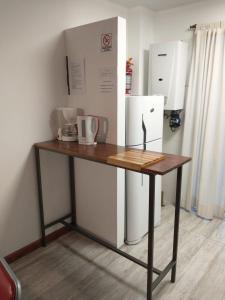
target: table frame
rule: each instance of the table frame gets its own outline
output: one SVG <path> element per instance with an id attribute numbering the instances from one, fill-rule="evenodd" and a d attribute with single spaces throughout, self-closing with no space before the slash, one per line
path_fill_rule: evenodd
<path id="1" fill-rule="evenodd" d="M 70 198 L 71 212 L 68 214 L 52 222 L 45 224 L 43 198 L 40 155 L 40 150 L 51 151 L 47 149 L 41 149 L 37 146 L 35 146 L 35 155 L 37 179 L 40 221 L 42 246 L 46 247 L 47 243 L 45 230 L 55 225 L 61 224 L 68 228 L 77 232 L 113 251 L 122 256 L 147 269 L 147 300 L 152 300 L 153 295 L 153 291 L 168 273 L 171 270 L 171 282 L 175 283 L 176 275 L 176 271 L 178 247 L 179 223 L 181 194 L 182 172 L 182 166 L 177 167 L 176 197 L 175 208 L 174 226 L 173 245 L 173 252 L 171 260 L 163 270 L 159 270 L 153 266 L 154 242 L 154 221 L 155 199 L 155 176 L 158 174 L 148 174 L 149 178 L 149 211 L 148 234 L 148 257 L 147 264 L 144 262 L 126 253 L 112 245 L 78 226 L 76 220 L 76 196 L 75 177 L 74 158 L 77 156 L 62 154 L 68 156 L 70 189 Z M 159 276 L 153 281 L 153 273 L 155 273 Z M 71 217 L 71 223 L 65 220 Z"/>

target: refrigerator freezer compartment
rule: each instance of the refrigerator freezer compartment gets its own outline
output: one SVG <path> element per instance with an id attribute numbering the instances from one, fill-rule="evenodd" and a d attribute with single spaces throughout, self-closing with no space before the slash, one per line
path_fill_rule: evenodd
<path id="1" fill-rule="evenodd" d="M 126 98 L 126 145 L 139 145 L 144 143 L 162 138 L 163 130 L 163 124 L 162 120 L 163 118 L 163 114 L 164 98 L 161 96 L 130 96 Z"/>

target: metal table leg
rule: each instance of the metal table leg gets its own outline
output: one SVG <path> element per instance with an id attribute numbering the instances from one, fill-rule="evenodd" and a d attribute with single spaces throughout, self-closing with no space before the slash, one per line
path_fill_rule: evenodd
<path id="1" fill-rule="evenodd" d="M 180 210 L 181 192 L 182 174 L 182 167 L 179 167 L 177 170 L 177 175 L 176 194 L 175 215 L 174 224 L 174 229 L 173 248 L 173 256 L 172 261 L 175 262 L 175 263 L 172 269 L 171 276 L 171 282 L 173 282 L 174 284 L 176 277 L 176 268 L 177 260 L 178 244 L 179 226 Z"/>
<path id="2" fill-rule="evenodd" d="M 71 217 L 71 223 L 72 225 L 76 225 L 76 212 L 75 193 L 75 177 L 74 162 L 74 158 L 69 156 L 69 171 L 70 191 L 71 213 L 68 214 L 54 221 L 47 224 L 45 224 L 44 211 L 43 197 L 42 186 L 41 174 L 40 157 L 40 152 L 39 148 L 35 147 L 35 152 L 36 168 L 37 178 L 38 194 L 39 208 L 40 220 L 41 232 L 42 246 L 46 246 L 47 242 L 45 231 L 48 228 L 52 226 L 61 222 L 61 221 Z"/>
<path id="3" fill-rule="evenodd" d="M 152 300 L 153 284 L 153 265 L 154 245 L 154 218 L 155 198 L 155 175 L 149 175 L 149 210 L 148 231 L 148 259 L 147 280 L 147 300 Z"/>
<path id="4" fill-rule="evenodd" d="M 70 189 L 70 193 L 71 211 L 72 216 L 71 219 L 71 223 L 72 225 L 76 225 L 76 203 L 75 182 L 75 177 L 74 162 L 74 158 L 70 156 L 69 157 L 69 173 Z"/>
<path id="5" fill-rule="evenodd" d="M 42 246 L 46 246 L 46 240 L 45 229 L 44 212 L 43 201 L 42 186 L 41 175 L 40 156 L 39 148 L 35 147 L 35 153 L 36 167 L 37 181 L 38 193 L 39 209 L 41 230 L 42 242 Z"/>

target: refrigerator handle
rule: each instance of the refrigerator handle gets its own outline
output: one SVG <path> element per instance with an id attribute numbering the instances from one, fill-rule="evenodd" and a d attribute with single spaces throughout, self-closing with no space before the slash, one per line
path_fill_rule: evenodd
<path id="1" fill-rule="evenodd" d="M 143 117 L 143 113 L 142 116 L 142 123 L 143 137 L 143 147 L 145 151 L 146 149 L 146 128 Z"/>
<path id="2" fill-rule="evenodd" d="M 68 56 L 66 56 L 66 73 L 67 85 L 68 95 L 70 95 L 70 87 L 69 72 L 69 65 Z"/>
<path id="3" fill-rule="evenodd" d="M 142 115 L 142 123 L 143 137 L 143 150 L 146 150 L 146 127 L 144 122 L 143 113 Z M 141 185 L 142 187 L 144 183 L 143 182 L 143 174 L 141 174 Z"/>

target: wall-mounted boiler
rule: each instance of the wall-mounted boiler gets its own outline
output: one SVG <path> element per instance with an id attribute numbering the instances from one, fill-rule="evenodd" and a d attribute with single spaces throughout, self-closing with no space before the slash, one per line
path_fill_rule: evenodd
<path id="1" fill-rule="evenodd" d="M 165 103 L 164 110 L 179 110 L 183 109 L 184 103 L 185 88 L 187 68 L 188 44 L 182 41 L 172 41 L 170 42 L 166 42 L 158 43 L 150 45 L 149 70 L 149 91 L 148 95 L 161 95 L 165 96 Z"/>

